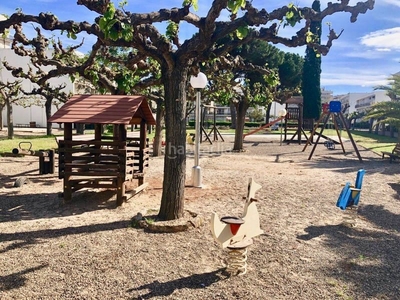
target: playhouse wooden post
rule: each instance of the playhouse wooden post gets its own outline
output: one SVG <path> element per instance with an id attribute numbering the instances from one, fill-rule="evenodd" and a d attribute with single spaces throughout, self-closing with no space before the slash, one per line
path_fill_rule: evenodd
<path id="1" fill-rule="evenodd" d="M 65 123 L 64 126 L 64 146 L 66 150 L 64 153 L 64 165 L 63 192 L 63 198 L 65 203 L 71 201 L 72 199 L 72 189 L 70 181 L 71 173 L 71 167 L 67 166 L 71 162 L 72 158 L 72 153 L 69 151 L 72 147 L 71 143 L 68 142 L 72 141 L 72 123 Z"/>
<path id="2" fill-rule="evenodd" d="M 95 141 L 101 141 L 102 137 L 102 124 L 96 124 L 94 125 L 95 133 Z M 97 164 L 100 160 L 100 152 L 95 154 L 95 161 Z M 96 145 L 95 148 L 97 149 L 101 149 L 101 147 L 100 145 Z"/>
<path id="3" fill-rule="evenodd" d="M 139 172 L 143 174 L 144 172 L 144 168 L 145 150 L 147 147 L 147 142 L 146 144 L 147 138 L 146 139 L 147 131 L 147 125 L 145 120 L 143 119 L 141 120 L 140 129 L 140 142 L 139 167 L 140 171 Z M 138 184 L 139 186 L 143 184 L 144 184 L 144 176 L 142 176 L 138 178 Z"/>
<path id="4" fill-rule="evenodd" d="M 121 206 L 125 199 L 125 184 L 126 168 L 126 164 L 125 160 L 123 160 L 123 164 L 121 163 L 120 167 L 120 171 L 117 177 L 117 198 L 116 202 L 117 206 Z M 119 148 L 118 146 L 118 150 L 125 150 L 125 156 L 126 154 L 126 150 L 127 130 L 125 124 L 121 124 L 119 125 L 114 126 L 114 140 L 121 142 Z"/>

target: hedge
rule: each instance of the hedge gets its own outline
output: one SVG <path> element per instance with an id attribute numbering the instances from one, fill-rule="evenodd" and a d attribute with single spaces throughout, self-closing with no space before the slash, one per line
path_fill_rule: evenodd
<path id="1" fill-rule="evenodd" d="M 265 125 L 265 123 L 255 122 L 246 122 L 245 125 L 245 127 L 260 127 L 264 125 Z M 230 127 L 231 126 L 231 122 L 223 121 L 216 121 L 216 126 L 226 127 Z M 206 128 L 208 128 L 212 127 L 213 123 L 212 121 L 205 121 L 203 126 Z M 188 124 L 188 126 L 193 127 L 195 126 L 195 121 L 189 121 Z"/>

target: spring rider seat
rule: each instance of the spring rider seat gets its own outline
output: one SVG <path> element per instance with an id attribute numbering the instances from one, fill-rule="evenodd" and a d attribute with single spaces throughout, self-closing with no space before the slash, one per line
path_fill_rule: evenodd
<path id="1" fill-rule="evenodd" d="M 357 211 L 362 188 L 363 178 L 365 173 L 365 169 L 359 169 L 357 173 L 355 184 L 354 186 L 349 183 L 351 182 L 346 182 L 339 196 L 337 201 L 336 206 L 345 211 L 346 215 L 345 215 L 343 223 L 344 225 L 352 227 L 356 225 Z"/>
<path id="2" fill-rule="evenodd" d="M 248 184 L 248 192 L 244 206 L 244 210 L 241 217 L 231 216 L 226 216 L 221 218 L 214 212 L 211 218 L 211 229 L 214 239 L 220 244 L 223 249 L 228 249 L 227 267 L 226 270 L 232 275 L 244 275 L 247 271 L 247 247 L 253 243 L 253 237 L 257 236 L 263 233 L 260 227 L 259 214 L 255 202 L 257 201 L 254 197 L 257 190 L 261 189 L 261 185 L 257 184 L 251 177 Z"/>

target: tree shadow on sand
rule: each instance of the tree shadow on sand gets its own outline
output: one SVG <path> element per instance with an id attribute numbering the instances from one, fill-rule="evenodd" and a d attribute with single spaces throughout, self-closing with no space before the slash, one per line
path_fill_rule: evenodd
<path id="1" fill-rule="evenodd" d="M 0 276 L 0 291 L 6 291 L 19 288 L 25 285 L 26 280 L 27 280 L 24 275 L 28 273 L 34 272 L 47 266 L 47 264 L 44 264 L 39 266 L 30 268 L 19 272 L 10 274 L 5 276 Z"/>
<path id="2" fill-rule="evenodd" d="M 24 247 L 28 247 L 33 244 L 39 243 L 43 243 L 43 240 L 48 239 L 53 239 L 62 236 L 86 234 L 103 231 L 111 231 L 129 227 L 130 221 L 128 220 L 121 221 L 117 221 L 108 223 L 103 223 L 88 225 L 73 227 L 69 227 L 57 229 L 46 229 L 42 230 L 32 231 L 13 233 L 0 233 L 0 240 L 2 243 L 11 242 L 2 249 L 0 247 L 0 254 L 15 249 Z"/>
<path id="3" fill-rule="evenodd" d="M 175 290 L 184 289 L 203 289 L 219 281 L 226 279 L 228 277 L 224 270 L 226 269 L 220 269 L 215 271 L 207 273 L 199 274 L 194 274 L 190 276 L 177 279 L 165 282 L 154 281 L 154 282 L 140 286 L 140 287 L 130 289 L 126 292 L 131 292 L 145 290 L 149 290 L 149 292 L 138 296 L 131 299 L 150 299 L 154 297 L 165 297 L 173 294 Z"/>
<path id="4" fill-rule="evenodd" d="M 400 229 L 400 223 L 399 216 L 394 214 L 380 206 L 368 205 L 359 210 L 359 217 L 376 225 L 379 229 L 368 229 L 355 227 L 351 228 L 340 225 L 310 226 L 305 229 L 307 233 L 296 237 L 301 240 L 310 240 L 323 235 L 327 238 L 323 239 L 325 245 L 337 254 L 335 263 L 325 265 L 321 271 L 328 278 L 335 278 L 352 286 L 357 290 L 361 298 L 367 299 L 368 298 L 397 299 L 400 294 L 400 265 L 399 254 L 400 236 L 397 234 Z"/>
<path id="5" fill-rule="evenodd" d="M 40 193 L 20 195 L 16 193 L 12 188 L 7 193 L 3 194 L 0 204 L 0 222 L 27 220 L 70 216 L 103 209 L 113 209 L 116 207 L 115 196 L 115 191 L 111 190 L 98 191 L 94 190 L 84 190 L 75 192 L 71 202 L 64 204 L 62 199 L 59 193 Z"/>

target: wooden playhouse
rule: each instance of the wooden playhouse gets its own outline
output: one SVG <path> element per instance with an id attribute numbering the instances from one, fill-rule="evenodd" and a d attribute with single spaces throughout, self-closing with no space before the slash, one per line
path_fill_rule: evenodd
<path id="1" fill-rule="evenodd" d="M 155 125 L 155 121 L 147 100 L 142 96 L 108 95 L 74 95 L 50 118 L 49 122 L 63 124 L 64 128 L 64 137 L 58 140 L 59 164 L 59 178 L 63 180 L 63 192 L 64 202 L 72 200 L 72 193 L 83 188 L 102 188 L 117 189 L 117 205 L 121 205 L 127 198 L 126 193 L 126 183 L 137 179 L 139 187 L 144 185 L 144 178 L 145 170 L 148 166 L 149 154 L 149 145 L 147 137 L 147 125 Z M 94 135 L 72 136 L 73 124 L 94 124 Z M 110 137 L 103 134 L 104 125 L 112 125 L 113 133 Z M 140 125 L 139 131 L 131 132 L 127 130 L 128 125 Z"/>

